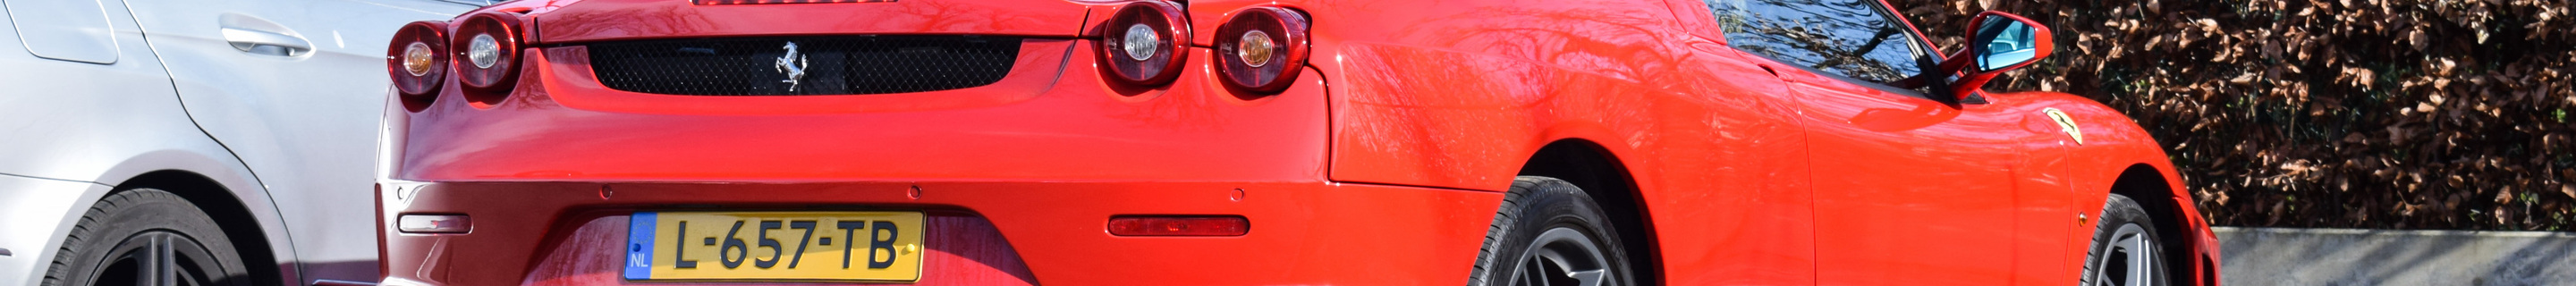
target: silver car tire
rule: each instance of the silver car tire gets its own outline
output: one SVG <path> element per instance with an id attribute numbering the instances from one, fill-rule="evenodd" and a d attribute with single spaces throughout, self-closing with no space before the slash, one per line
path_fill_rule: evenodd
<path id="1" fill-rule="evenodd" d="M 1585 191 L 1568 182 L 1553 178 L 1530 176 L 1517 177 L 1497 211 L 1470 278 L 1469 285 L 1587 286 L 1636 285 L 1634 275 L 1616 231 L 1604 211 Z"/>
<path id="2" fill-rule="evenodd" d="M 2088 249 L 2080 284 L 2090 286 L 2163 286 L 2172 284 L 2166 265 L 2163 241 L 2158 237 L 2153 218 L 2138 204 L 2126 196 L 2115 194 L 2109 196 L 2100 215 L 2092 242 Z"/>
<path id="3" fill-rule="evenodd" d="M 206 213 L 180 196 L 161 190 L 144 188 L 124 190 L 109 194 L 90 208 L 72 230 L 47 271 L 43 285 L 54 286 L 148 285 L 155 286 L 193 285 L 250 285 L 247 267 L 230 241 Z"/>

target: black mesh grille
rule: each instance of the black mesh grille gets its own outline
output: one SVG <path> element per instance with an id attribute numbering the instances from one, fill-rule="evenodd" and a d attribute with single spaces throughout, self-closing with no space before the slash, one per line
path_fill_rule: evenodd
<path id="1" fill-rule="evenodd" d="M 832 95 L 903 93 L 958 89 L 988 85 L 1003 79 L 1012 68 L 1022 41 L 1016 38 L 973 36 L 840 36 L 830 37 L 696 39 L 615 42 L 587 44 L 592 64 L 603 85 L 616 90 L 647 93 L 682 95 Z M 791 84 L 789 74 L 780 62 L 791 42 L 803 60 L 803 76 Z"/>

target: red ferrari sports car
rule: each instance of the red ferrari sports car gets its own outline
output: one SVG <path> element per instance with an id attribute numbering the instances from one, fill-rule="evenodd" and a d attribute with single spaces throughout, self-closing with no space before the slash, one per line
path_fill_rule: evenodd
<path id="1" fill-rule="evenodd" d="M 1706 285 L 1718 284 L 2215 285 L 2218 247 L 2157 143 L 2126 117 L 2100 104 L 2058 92 L 1986 92 L 1984 84 L 2007 70 L 2043 62 L 2053 43 L 2045 25 L 2000 11 L 1973 16 L 1966 46 L 1942 49 L 1882 0 L 1266 1 L 920 0 L 524 0 L 488 7 L 448 21 L 418 22 L 401 29 L 387 52 L 395 99 L 387 111 L 390 175 L 378 185 L 385 285 L 799 285 L 818 284 L 1009 285 Z"/>

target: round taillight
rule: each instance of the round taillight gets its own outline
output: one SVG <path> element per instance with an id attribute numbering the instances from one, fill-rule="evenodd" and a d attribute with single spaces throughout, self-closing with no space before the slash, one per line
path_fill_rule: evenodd
<path id="1" fill-rule="evenodd" d="M 1219 64 L 1218 72 L 1228 86 L 1249 92 L 1264 94 L 1280 92 L 1290 86 L 1304 65 L 1308 54 L 1308 23 L 1303 14 L 1291 9 L 1264 6 L 1249 8 L 1239 11 L 1219 28 L 1213 43 L 1213 58 Z"/>
<path id="2" fill-rule="evenodd" d="M 1097 42 L 1104 68 L 1113 78 L 1126 83 L 1150 86 L 1166 84 L 1177 78 L 1186 54 L 1189 33 L 1184 14 L 1177 6 L 1165 1 L 1145 1 L 1126 4 L 1099 29 L 1101 36 Z"/>
<path id="3" fill-rule="evenodd" d="M 425 103 L 434 98 L 437 91 L 443 84 L 447 72 L 447 55 L 446 23 L 437 21 L 420 21 L 406 24 L 394 34 L 388 50 L 387 67 L 394 86 L 406 102 Z"/>
<path id="4" fill-rule="evenodd" d="M 505 93 L 513 84 L 517 71 L 515 65 L 518 61 L 521 47 L 521 20 L 516 15 L 494 12 L 487 12 L 473 15 L 460 22 L 448 46 L 457 48 L 451 57 L 457 69 L 460 84 L 469 89 L 493 93 Z"/>

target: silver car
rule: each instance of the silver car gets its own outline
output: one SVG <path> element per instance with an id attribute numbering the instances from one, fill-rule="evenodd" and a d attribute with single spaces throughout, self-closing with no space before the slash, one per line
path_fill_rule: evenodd
<path id="1" fill-rule="evenodd" d="M 7 10 L 0 31 L 0 285 L 337 285 L 379 278 L 372 202 L 380 119 L 388 90 L 385 39 L 408 21 L 444 19 L 487 3 L 471 0 L 0 0 Z"/>

